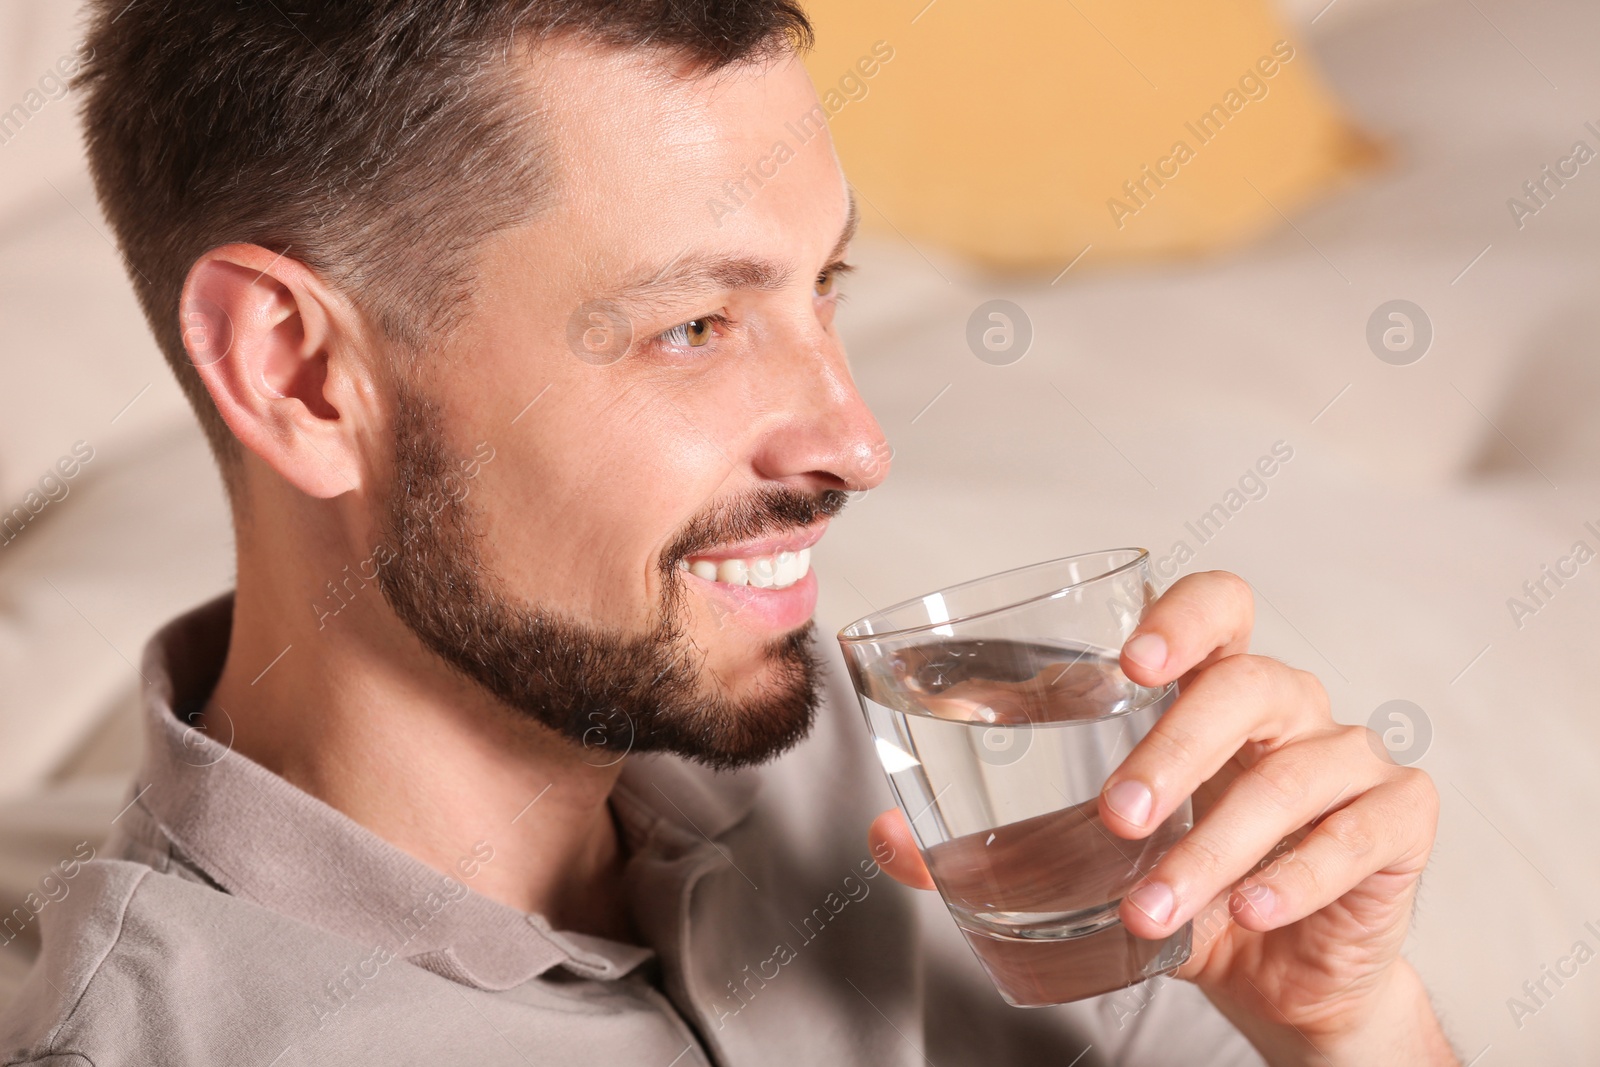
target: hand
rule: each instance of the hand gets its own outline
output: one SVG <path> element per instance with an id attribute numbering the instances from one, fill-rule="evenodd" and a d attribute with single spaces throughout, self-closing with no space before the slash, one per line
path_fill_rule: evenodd
<path id="1" fill-rule="evenodd" d="M 1178 680 L 1181 695 L 1111 776 L 1100 796 L 1099 811 L 1106 828 L 1124 839 L 1141 839 L 1192 795 L 1196 824 L 1124 898 L 1119 915 L 1130 933 L 1158 940 L 1194 919 L 1194 952 L 1177 977 L 1193 980 L 1273 1064 L 1455 1064 L 1420 981 L 1400 954 L 1418 883 L 1431 849 L 1438 811 L 1438 794 L 1426 773 L 1392 763 L 1365 727 L 1339 725 L 1331 718 L 1328 695 L 1314 675 L 1248 652 L 1254 602 L 1247 582 L 1227 572 L 1203 572 L 1181 578 L 1153 604 L 1120 656 L 1124 674 L 1146 687 Z M 884 869 L 905 885 L 934 888 L 902 813 L 894 809 L 875 820 L 869 833 L 874 850 L 886 844 L 896 857 Z"/>

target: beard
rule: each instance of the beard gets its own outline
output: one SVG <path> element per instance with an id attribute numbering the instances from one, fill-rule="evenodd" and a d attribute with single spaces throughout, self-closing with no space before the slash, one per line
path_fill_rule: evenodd
<path id="1" fill-rule="evenodd" d="M 567 738 L 590 765 L 610 766 L 631 752 L 669 752 L 724 771 L 767 761 L 802 740 L 813 724 L 821 690 L 813 621 L 767 643 L 760 651 L 767 677 L 755 693 L 737 700 L 710 688 L 703 650 L 686 634 L 688 590 L 677 560 L 722 542 L 780 533 L 838 513 L 849 498 L 840 490 L 810 496 L 777 484 L 700 515 L 686 526 L 658 561 L 662 592 L 653 623 L 643 634 L 615 631 L 518 600 L 485 565 L 479 551 L 485 539 L 468 504 L 468 489 L 445 443 L 439 409 L 421 394 L 402 387 L 397 394 L 394 471 L 380 510 L 384 538 L 396 553 L 380 571 L 379 588 L 395 614 L 433 653 L 516 715 Z"/>

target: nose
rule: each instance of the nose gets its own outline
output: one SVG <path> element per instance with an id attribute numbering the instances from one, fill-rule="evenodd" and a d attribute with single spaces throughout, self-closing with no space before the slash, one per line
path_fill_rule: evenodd
<path id="1" fill-rule="evenodd" d="M 777 380 L 769 378 L 765 398 L 770 415 L 754 459 L 758 474 L 768 479 L 810 483 L 813 488 L 863 492 L 876 487 L 888 476 L 893 451 L 881 428 L 854 384 L 843 347 L 834 333 L 818 328 L 808 331 L 803 344 L 789 346 L 771 362 Z M 803 358 L 793 358 L 798 347 Z"/>

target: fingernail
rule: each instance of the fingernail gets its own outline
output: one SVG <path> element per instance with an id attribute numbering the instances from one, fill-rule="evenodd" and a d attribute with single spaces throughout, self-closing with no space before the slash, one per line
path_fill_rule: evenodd
<path id="1" fill-rule="evenodd" d="M 1146 633 L 1137 636 L 1126 643 L 1123 649 L 1124 654 L 1135 663 L 1148 670 L 1159 671 L 1165 664 L 1168 652 L 1166 641 L 1159 634 Z"/>
<path id="2" fill-rule="evenodd" d="M 1119 782 L 1109 788 L 1105 794 L 1105 800 L 1108 807 L 1116 814 L 1133 825 L 1142 826 L 1150 815 L 1153 801 L 1151 790 L 1141 782 L 1132 779 Z"/>
<path id="3" fill-rule="evenodd" d="M 1151 882 L 1131 892 L 1127 897 L 1139 910 L 1158 923 L 1165 923 L 1172 913 L 1174 905 L 1174 895 L 1170 888 L 1159 882 Z"/>

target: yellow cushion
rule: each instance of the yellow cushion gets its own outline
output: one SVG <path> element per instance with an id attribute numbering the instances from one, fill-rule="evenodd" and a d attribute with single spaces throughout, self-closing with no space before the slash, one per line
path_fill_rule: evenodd
<path id="1" fill-rule="evenodd" d="M 1086 264 L 1141 255 L 1201 251 L 1257 234 L 1379 156 L 1375 144 L 1347 122 L 1317 75 L 1310 57 L 1273 14 L 1270 0 L 1207 0 L 1203 3 L 1144 0 L 946 0 L 876 3 L 859 0 L 811 0 L 806 7 L 818 30 L 818 46 L 807 59 L 847 175 L 858 190 L 866 223 L 965 253 L 994 266 L 1061 268 L 1092 244 Z"/>

